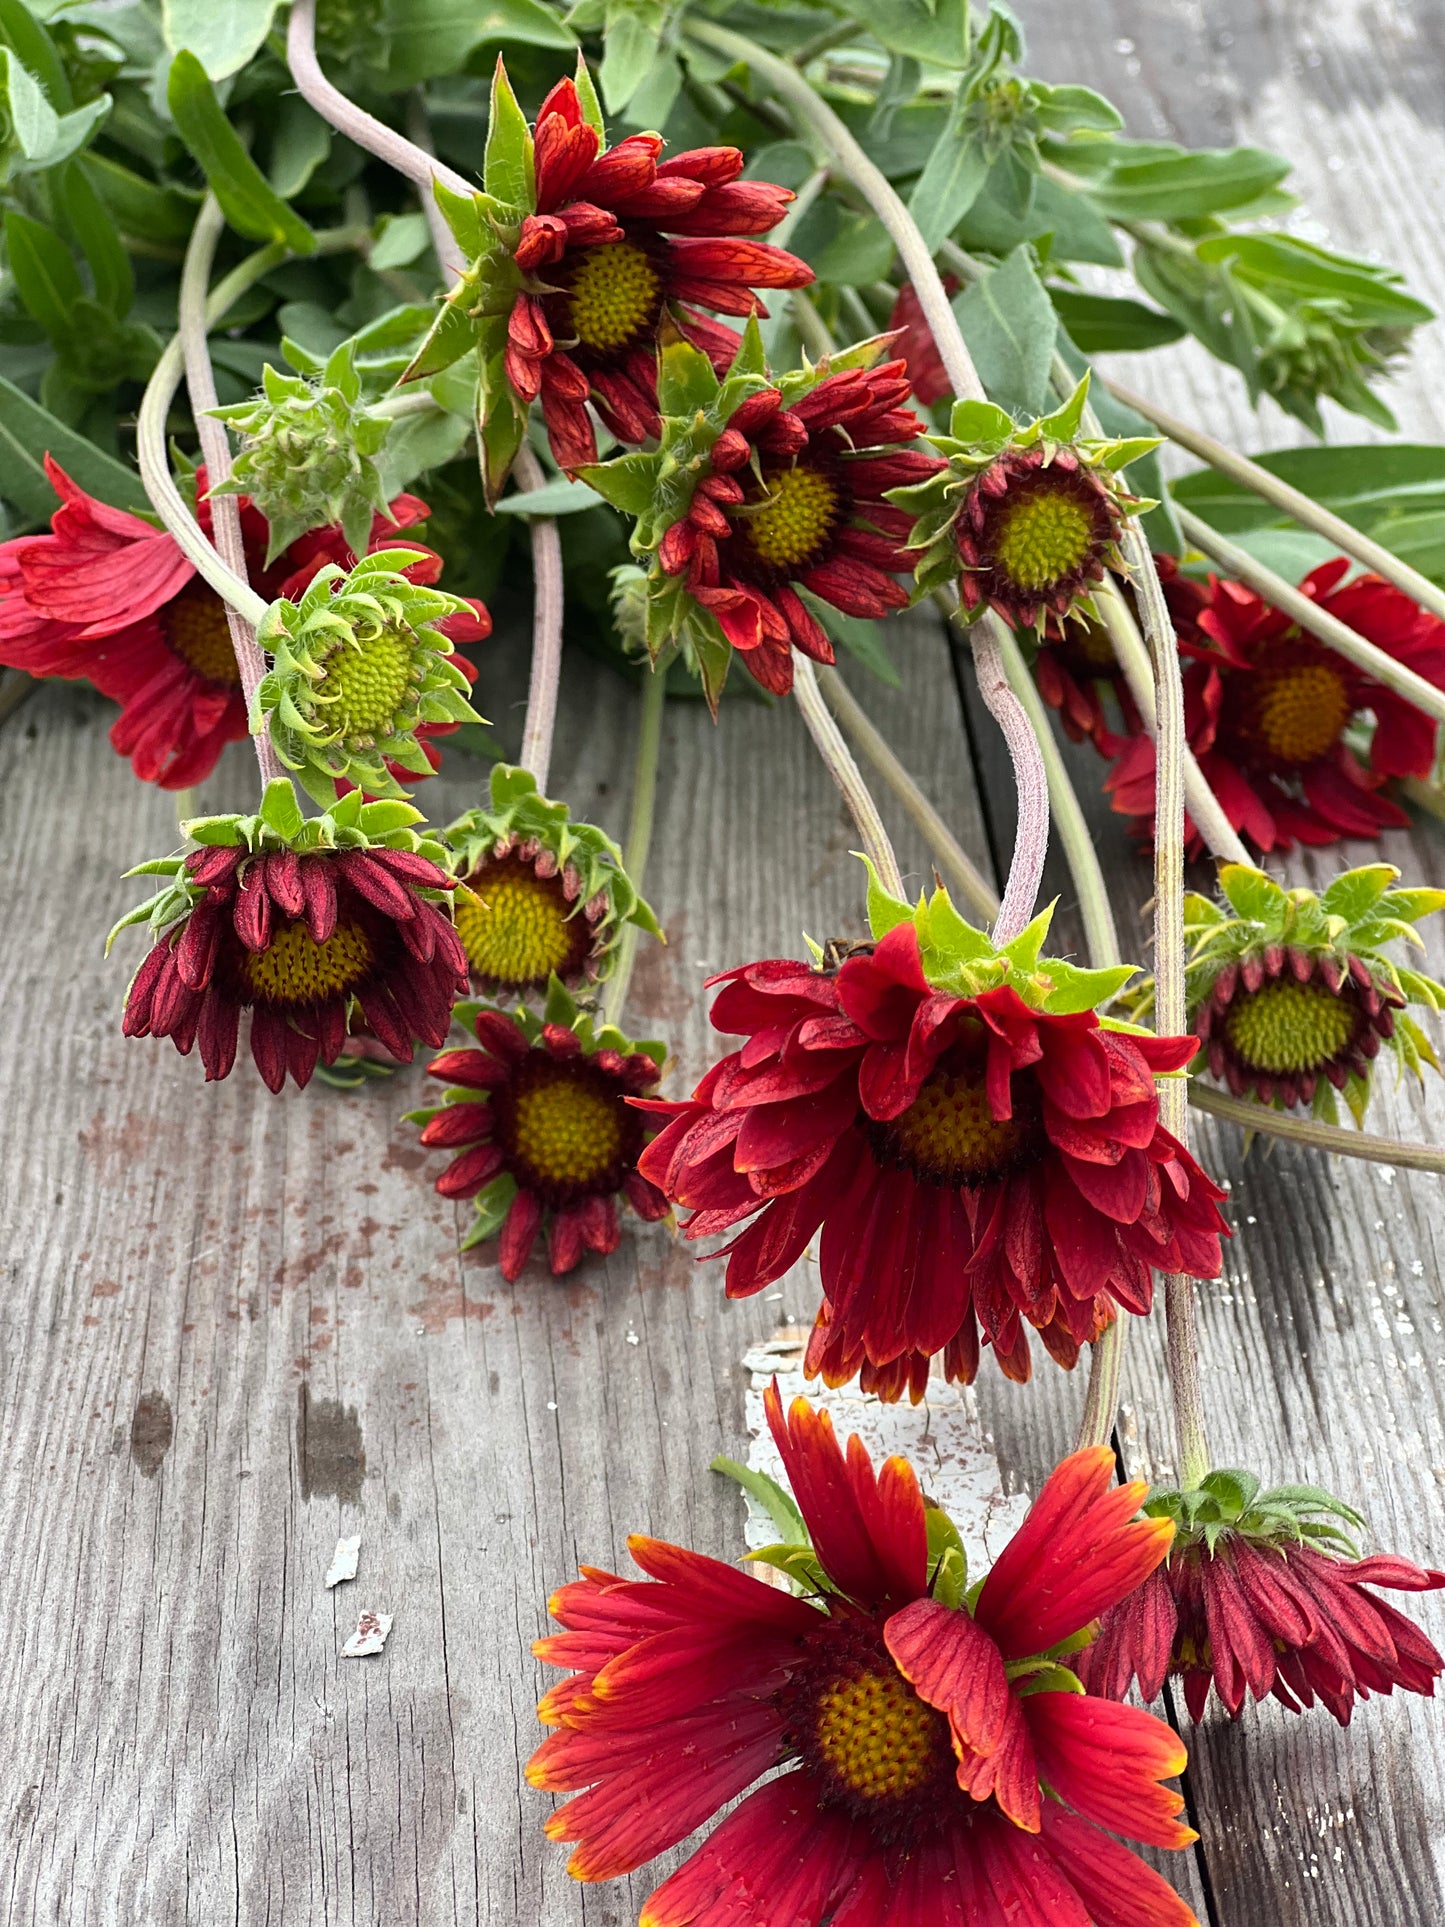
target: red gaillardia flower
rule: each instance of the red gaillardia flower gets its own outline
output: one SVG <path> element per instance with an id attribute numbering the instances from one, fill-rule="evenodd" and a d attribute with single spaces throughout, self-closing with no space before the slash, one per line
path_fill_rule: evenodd
<path id="1" fill-rule="evenodd" d="M 820 602 L 853 617 L 881 617 L 905 606 L 909 596 L 896 578 L 912 566 L 903 544 L 912 520 L 883 499 L 886 491 L 939 470 L 937 458 L 907 446 L 923 425 L 905 405 L 909 386 L 901 362 L 878 363 L 889 338 L 880 337 L 773 383 L 766 374 L 761 339 L 752 326 L 722 382 L 702 355 L 682 341 L 663 348 L 658 391 L 664 415 L 659 449 L 584 470 L 586 480 L 637 521 L 632 550 L 649 564 L 647 638 L 652 657 L 680 642 L 714 700 L 734 649 L 761 686 L 778 695 L 791 689 L 793 647 L 824 663 L 833 661 L 833 647 L 815 611 Z"/>
<path id="2" fill-rule="evenodd" d="M 223 603 L 168 533 L 84 493 L 47 454 L 46 473 L 61 500 L 48 534 L 18 537 L 0 546 L 0 663 L 41 676 L 88 680 L 123 707 L 110 738 L 140 779 L 170 790 L 193 787 L 213 770 L 226 744 L 247 735 L 247 718 Z M 268 524 L 244 497 L 239 507 L 251 583 L 268 600 L 301 592 L 324 565 L 354 560 L 339 528 L 314 530 L 299 538 L 267 569 Z M 370 551 L 390 545 L 400 530 L 426 519 L 427 505 L 414 496 L 401 495 L 372 524 Z M 489 633 L 490 621 L 479 603 L 472 618 L 462 614 L 439 626 L 455 642 L 469 642 Z M 209 533 L 210 511 L 203 468 L 197 472 L 198 520 Z M 433 582 L 441 571 L 441 559 L 431 553 L 412 579 Z"/>
<path id="3" fill-rule="evenodd" d="M 553 454 L 565 470 L 597 460 L 589 400 L 617 439 L 634 444 L 660 433 L 655 364 L 659 329 L 667 322 L 725 368 L 737 350 L 737 334 L 698 310 L 743 317 L 767 313 L 754 288 L 791 289 L 811 283 L 814 271 L 796 256 L 754 238 L 778 225 L 794 195 L 779 185 L 740 179 L 744 156 L 734 147 L 696 148 L 663 161 L 661 136 L 643 131 L 606 148 L 600 108 L 580 57 L 576 80 L 564 79 L 549 92 L 529 132 L 498 59 L 488 138 L 484 193 L 465 203 L 443 191 L 437 197 L 472 263 L 409 372 L 411 379 L 432 373 L 478 343 L 489 488 L 498 489 L 517 445 L 515 426 L 539 396 Z"/>
<path id="4" fill-rule="evenodd" d="M 1428 776 L 1435 758 L 1437 726 L 1432 719 L 1311 636 L 1241 583 L 1211 578 L 1210 602 L 1198 617 L 1199 640 L 1183 643 L 1187 732 L 1204 775 L 1235 828 L 1264 852 L 1379 835 L 1381 829 L 1406 825 L 1408 818 L 1379 788 L 1389 776 Z M 1445 688 L 1445 622 L 1418 607 L 1402 591 L 1370 574 L 1344 582 L 1350 563 L 1342 557 L 1315 568 L 1299 585 L 1303 594 L 1437 687 Z M 1142 732 L 1127 745 L 1106 781 L 1116 810 L 1150 830 L 1153 820 L 1154 751 Z M 1349 745 L 1347 733 L 1363 722 L 1365 711 L 1375 717 L 1364 763 Z"/>
<path id="5" fill-rule="evenodd" d="M 500 1233 L 499 1262 L 505 1279 L 520 1275 L 546 1218 L 548 1259 L 554 1276 L 573 1270 L 586 1251 L 609 1254 L 620 1244 L 619 1195 L 646 1221 L 667 1218 L 669 1203 L 636 1168 L 649 1131 L 629 1100 L 655 1090 L 667 1049 L 659 1042 L 635 1043 L 609 1024 L 597 1028 L 554 977 L 541 1017 L 520 1006 L 512 1016 L 474 1004 L 460 1005 L 457 1015 L 472 1027 L 481 1049 L 447 1049 L 428 1066 L 431 1075 L 451 1085 L 443 1104 L 408 1114 L 422 1128 L 421 1143 L 458 1152 L 435 1186 L 446 1197 L 475 1200 L 476 1217 L 461 1245 L 464 1250 Z"/>
<path id="6" fill-rule="evenodd" d="M 683 1229 L 693 1240 L 745 1226 L 728 1245 L 727 1294 L 746 1297 L 783 1275 L 817 1235 L 826 1313 L 813 1362 L 840 1379 L 866 1359 L 880 1396 L 898 1397 L 906 1380 L 918 1395 L 922 1357 L 942 1352 L 949 1377 L 973 1378 L 981 1330 L 1010 1377 L 1028 1377 L 1026 1322 L 1043 1331 L 1065 1365 L 1119 1305 L 1148 1312 L 1155 1268 L 1214 1278 L 1221 1271 L 1219 1189 L 1160 1123 L 1154 1076 L 1182 1069 L 1196 1050 L 1194 1038 L 1158 1038 L 1101 1020 L 1093 1006 L 1118 990 L 1129 969 L 1091 973 L 1039 955 L 1049 913 L 1001 952 L 962 920 L 941 890 L 916 910 L 870 891 L 873 952 L 853 955 L 836 972 L 773 959 L 723 973 L 712 1025 L 749 1041 L 711 1069 L 689 1102 L 646 1105 L 670 1120 L 641 1158 L 641 1171 L 690 1216 Z"/>
<path id="7" fill-rule="evenodd" d="M 926 592 L 956 581 L 964 623 L 991 608 L 1017 629 L 1043 628 L 1047 619 L 1094 613 L 1090 592 L 1109 568 L 1125 572 L 1118 544 L 1126 515 L 1148 505 L 1127 491 L 1116 472 L 1157 446 L 1157 439 L 1093 440 L 1080 438 L 1079 428 L 1088 389 L 1087 375 L 1063 407 L 1020 428 L 1005 411 L 988 402 L 955 402 L 948 434 L 927 437 L 946 462 L 929 480 L 892 490 L 889 499 L 915 519 L 908 547 L 915 552 L 917 583 Z"/>
<path id="8" fill-rule="evenodd" d="M 1234 1470 L 1208 1473 L 1196 1490 L 1155 1493 L 1145 1510 L 1178 1526 L 1167 1564 L 1155 1570 L 1135 1592 L 1104 1612 L 1097 1642 L 1075 1664 L 1090 1690 L 1121 1699 L 1136 1681 L 1145 1700 L 1157 1697 L 1168 1677 L 1180 1677 L 1190 1715 L 1202 1719 L 1212 1685 L 1231 1720 L 1239 1717 L 1248 1693 L 1258 1702 L 1270 1694 L 1293 1713 L 1320 1703 L 1344 1726 L 1357 1701 L 1402 1688 L 1431 1698 L 1445 1660 L 1417 1626 L 1369 1588 L 1415 1592 L 1445 1588 L 1445 1574 L 1385 1554 L 1356 1559 L 1351 1541 L 1332 1520 L 1360 1528 L 1360 1515 L 1320 1489 L 1294 1485 L 1263 1493 L 1253 1473 Z"/>
<path id="9" fill-rule="evenodd" d="M 1197 1837 L 1177 1820 L 1183 1798 L 1161 1782 L 1183 1770 L 1186 1754 L 1173 1732 L 1143 1711 L 1085 1695 L 1067 1665 L 1092 1620 L 1139 1585 L 1166 1553 L 1169 1522 L 1130 1519 L 1144 1488 L 1110 1488 L 1114 1461 L 1108 1450 L 1080 1451 L 1054 1471 L 1017 1534 L 966 1605 L 964 1550 L 949 1520 L 926 1505 L 909 1462 L 891 1457 L 876 1471 L 856 1436 L 842 1452 L 828 1416 L 797 1399 L 785 1419 L 775 1386 L 766 1408 L 812 1545 L 791 1549 L 811 1596 L 779 1590 L 711 1557 L 639 1535 L 628 1542 L 642 1582 L 588 1567 L 549 1602 L 564 1632 L 538 1642 L 537 1655 L 571 1673 L 541 1701 L 540 1718 L 555 1726 L 526 1769 L 534 1787 L 574 1795 L 545 1824 L 550 1838 L 576 1843 L 568 1870 L 586 1882 L 620 1877 L 669 1849 L 742 1794 L 742 1801 L 643 1905 L 641 1927 L 976 1927 L 1055 1923 L 1084 1927 L 1188 1927 L 1195 1917 L 1163 1880 L 1110 1835 L 1177 1849 Z M 949 1549 L 931 1555 L 930 1524 Z"/>
<path id="10" fill-rule="evenodd" d="M 409 1063 L 417 1039 L 436 1047 L 445 1040 L 454 999 L 466 989 L 465 954 L 445 910 L 450 889 L 442 846 L 413 832 L 421 813 L 400 802 L 365 803 L 355 790 L 318 817 L 303 819 L 289 780 L 271 782 L 257 816 L 199 818 L 186 827 L 201 848 L 142 866 L 135 872 L 168 876 L 168 885 L 115 926 L 148 922 L 156 942 L 130 984 L 122 1027 L 127 1036 L 169 1036 L 184 1056 L 197 1044 L 208 1081 L 227 1077 L 234 1063 L 241 1015 L 250 1011 L 250 1052 L 268 1088 L 279 1093 L 288 1075 L 305 1087 L 319 1062 L 330 1065 L 341 1053 L 355 1015 L 394 1057 Z"/>

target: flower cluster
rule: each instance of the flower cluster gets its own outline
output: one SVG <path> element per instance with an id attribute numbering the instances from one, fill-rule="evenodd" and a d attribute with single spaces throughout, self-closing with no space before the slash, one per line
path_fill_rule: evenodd
<path id="1" fill-rule="evenodd" d="M 1219 1276 L 1222 1193 L 1159 1120 L 1155 1075 L 1180 1071 L 1196 1052 L 1195 1038 L 1158 1038 L 1096 1013 L 1132 971 L 1087 971 L 1041 954 L 1049 913 L 1000 951 L 958 916 L 943 890 L 913 910 L 873 887 L 869 900 L 874 944 L 833 970 L 773 959 L 723 973 L 712 1025 L 750 1040 L 711 1069 L 689 1102 L 647 1105 L 670 1121 L 644 1153 L 640 1169 L 689 1216 L 683 1230 L 693 1240 L 744 1227 L 726 1247 L 728 1295 L 747 1296 L 783 1275 L 817 1235 L 825 1305 L 808 1363 L 832 1383 L 862 1372 L 864 1386 L 889 1399 L 923 1390 L 927 1356 L 941 1352 L 949 1378 L 973 1379 L 982 1335 L 1010 1377 L 1029 1376 L 1028 1324 L 1066 1366 L 1109 1320 L 1115 1304 L 1146 1313 L 1155 1270 Z"/>
<path id="2" fill-rule="evenodd" d="M 1235 828 L 1263 852 L 1374 836 L 1409 819 L 1381 789 L 1388 777 L 1426 777 L 1434 764 L 1439 726 L 1413 705 L 1305 633 L 1291 618 L 1239 582 L 1213 579 L 1193 637 L 1181 636 L 1188 736 L 1201 770 Z M 1439 689 L 1445 689 L 1445 622 L 1418 607 L 1402 591 L 1367 573 L 1348 581 L 1349 562 L 1340 558 L 1317 567 L 1299 584 L 1303 594 Z M 1116 809 L 1146 830 L 1153 822 L 1154 749 L 1142 731 L 1122 749 L 1106 781 Z M 1353 744 L 1368 712 L 1374 726 L 1362 755 Z"/>
<path id="3" fill-rule="evenodd" d="M 357 1020 L 396 1058 L 409 1063 L 417 1040 L 439 1046 L 447 1035 L 453 999 L 466 988 L 466 958 L 445 909 L 449 887 L 441 846 L 412 829 L 420 814 L 404 803 L 365 803 L 355 790 L 319 817 L 303 818 L 289 780 L 269 784 L 259 814 L 195 819 L 185 827 L 198 847 L 187 855 L 149 862 L 130 874 L 164 875 L 169 881 L 115 927 L 147 923 L 155 942 L 129 987 L 122 1028 L 127 1036 L 169 1036 L 183 1055 L 198 1045 L 207 1080 L 226 1078 L 234 1064 L 241 1015 L 250 1012 L 250 1052 L 266 1085 L 279 1093 L 288 1076 L 305 1087 L 318 1063 L 334 1063 Z"/>
<path id="4" fill-rule="evenodd" d="M 1194 1915 L 1162 1879 L 1111 1836 L 1177 1849 L 1196 1837 L 1177 1819 L 1184 1802 L 1165 1782 L 1185 1766 L 1184 1748 L 1150 1714 L 1083 1693 L 1070 1661 L 1092 1621 L 1143 1583 L 1169 1549 L 1170 1522 L 1134 1517 L 1143 1487 L 1112 1488 L 1112 1453 L 1083 1451 L 1060 1465 L 981 1585 L 969 1587 L 962 1543 L 945 1515 L 926 1505 L 911 1465 L 894 1457 L 875 1470 L 856 1436 L 843 1455 L 828 1416 L 799 1399 L 785 1416 L 775 1387 L 766 1406 L 809 1543 L 789 1549 L 808 1596 L 776 1589 L 710 1557 L 642 1536 L 628 1542 L 642 1582 L 588 1567 L 549 1602 L 562 1631 L 535 1650 L 570 1675 L 543 1698 L 539 1716 L 554 1728 L 526 1769 L 534 1787 L 573 1796 L 546 1823 L 551 1838 L 575 1843 L 569 1870 L 582 1881 L 616 1878 L 656 1857 L 744 1795 L 733 1811 L 643 1905 L 645 1927 L 790 1921 L 797 1927 L 1001 1923 L 1007 1918 L 1190 1927 Z"/>

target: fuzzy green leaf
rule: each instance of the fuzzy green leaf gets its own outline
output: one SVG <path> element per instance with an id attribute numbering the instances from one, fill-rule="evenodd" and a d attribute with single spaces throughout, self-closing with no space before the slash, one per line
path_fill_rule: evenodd
<path id="1" fill-rule="evenodd" d="M 529 211 L 536 206 L 532 133 L 514 93 L 502 58 L 499 54 L 494 73 L 483 172 L 486 192 L 505 205 Z"/>
<path id="2" fill-rule="evenodd" d="M 771 1477 L 720 1454 L 710 1462 L 710 1470 L 735 1481 L 762 1510 L 788 1545 L 807 1547 L 812 1542 L 800 1510 L 789 1493 Z"/>
<path id="3" fill-rule="evenodd" d="M 171 64 L 166 97 L 178 131 L 199 162 L 230 224 L 241 234 L 264 241 L 282 241 L 294 254 L 311 255 L 317 245 L 313 232 L 272 189 L 226 119 L 204 66 L 194 53 L 182 49 Z"/>

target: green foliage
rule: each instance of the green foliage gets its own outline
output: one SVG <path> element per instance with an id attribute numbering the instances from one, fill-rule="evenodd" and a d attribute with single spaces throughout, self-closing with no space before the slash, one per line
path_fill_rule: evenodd
<path id="1" fill-rule="evenodd" d="M 1276 1550 L 1304 1545 L 1358 1559 L 1356 1536 L 1366 1523 L 1357 1511 L 1321 1488 L 1294 1483 L 1262 1490 L 1262 1482 L 1251 1470 L 1219 1469 L 1206 1473 L 1198 1487 L 1187 1490 L 1161 1489 L 1152 1492 L 1143 1509 L 1149 1517 L 1171 1519 L 1177 1528 L 1169 1559 L 1201 1545 L 1211 1557 L 1233 1536 Z"/>

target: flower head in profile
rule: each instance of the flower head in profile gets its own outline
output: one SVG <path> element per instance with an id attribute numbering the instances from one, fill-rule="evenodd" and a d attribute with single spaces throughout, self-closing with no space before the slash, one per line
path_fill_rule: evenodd
<path id="1" fill-rule="evenodd" d="M 937 459 L 908 446 L 923 426 L 905 405 L 909 387 L 900 362 L 882 362 L 888 339 L 880 336 L 773 382 L 766 371 L 761 336 L 752 325 L 721 382 L 706 357 L 680 339 L 663 348 L 659 369 L 660 441 L 656 452 L 636 453 L 582 471 L 593 487 L 637 521 L 631 547 L 648 570 L 645 640 L 653 659 L 681 647 L 714 706 L 735 650 L 760 685 L 778 695 L 791 689 L 793 648 L 821 662 L 832 662 L 834 650 L 818 613 L 825 606 L 848 616 L 879 617 L 905 606 L 908 596 L 895 577 L 910 566 L 902 546 L 909 518 L 884 500 L 885 491 L 938 469 Z"/>
<path id="2" fill-rule="evenodd" d="M 856 1436 L 842 1452 L 828 1416 L 797 1399 L 785 1417 L 775 1387 L 765 1404 L 797 1503 L 776 1492 L 800 1543 L 769 1549 L 799 1590 L 779 1590 L 711 1557 L 639 1535 L 628 1542 L 643 1581 L 588 1567 L 549 1602 L 563 1632 L 538 1643 L 539 1657 L 569 1671 L 538 1709 L 554 1728 L 526 1769 L 534 1787 L 571 1796 L 545 1824 L 551 1839 L 575 1843 L 568 1869 L 581 1881 L 614 1879 L 648 1863 L 744 1797 L 643 1905 L 642 1927 L 878 1927 L 1005 1927 L 1012 1921 L 1099 1923 L 1099 1927 L 1189 1927 L 1195 1917 L 1164 1880 L 1111 1835 L 1176 1849 L 1196 1837 L 1177 1820 L 1183 1798 L 1164 1783 L 1186 1763 L 1179 1740 L 1150 1714 L 1083 1694 L 1070 1660 L 1095 1617 L 1140 1585 L 1168 1550 L 1169 1522 L 1133 1518 L 1143 1487 L 1111 1488 L 1110 1452 L 1078 1452 L 1051 1475 L 1020 1529 L 981 1584 L 970 1589 L 963 1545 L 947 1516 L 926 1505 L 911 1465 L 894 1457 L 875 1470 Z"/>
<path id="3" fill-rule="evenodd" d="M 1030 1324 L 1067 1366 L 1119 1306 L 1146 1313 L 1156 1270 L 1220 1275 L 1221 1192 L 1160 1122 L 1155 1075 L 1180 1071 L 1196 1051 L 1194 1038 L 1158 1038 L 1097 1013 L 1132 970 L 1087 971 L 1041 954 L 1049 912 L 1001 950 L 960 918 L 942 889 L 912 910 L 874 886 L 868 900 L 874 940 L 834 970 L 774 959 L 724 972 L 711 1015 L 714 1028 L 748 1040 L 710 1069 L 689 1102 L 647 1105 L 670 1120 L 642 1157 L 641 1170 L 689 1216 L 683 1230 L 694 1239 L 728 1233 L 727 1293 L 746 1297 L 782 1276 L 816 1238 L 826 1304 L 811 1363 L 839 1381 L 866 1362 L 880 1396 L 921 1391 L 922 1360 L 941 1352 L 950 1377 L 973 1378 L 983 1337 L 1010 1377 L 1028 1377 Z"/>
<path id="4" fill-rule="evenodd" d="M 1053 414 L 1019 428 L 1005 411 L 988 402 L 956 402 L 948 435 L 928 437 L 946 465 L 928 480 L 893 490 L 888 498 L 914 518 L 909 542 L 921 591 L 957 582 L 962 621 L 969 622 L 990 607 L 1016 628 L 1043 628 L 1047 619 L 1094 613 L 1090 594 L 1108 568 L 1125 569 L 1118 545 L 1125 517 L 1148 504 L 1126 491 L 1117 471 L 1158 445 L 1153 439 L 1099 441 L 1079 438 L 1079 428 L 1088 388 L 1087 375 L 1068 402 Z"/>
<path id="5" fill-rule="evenodd" d="M 1226 1082 L 1232 1093 L 1281 1108 L 1307 1107 L 1330 1124 L 1338 1121 L 1336 1093 L 1342 1094 L 1357 1124 L 1362 1123 L 1381 1046 L 1393 1054 L 1400 1069 L 1421 1077 L 1423 1064 L 1440 1069 L 1434 1047 L 1405 1007 L 1413 1003 L 1435 1011 L 1445 1006 L 1445 987 L 1388 954 L 1400 942 L 1424 948 L 1415 925 L 1445 907 L 1445 890 L 1394 888 L 1400 872 L 1383 863 L 1343 872 L 1319 895 L 1303 886 L 1286 890 L 1262 872 L 1240 863 L 1220 868 L 1220 902 L 1190 892 L 1185 899 L 1187 1019 L 1202 1043 L 1196 1068 Z M 1152 979 L 1130 997 L 1135 1011 L 1146 1015 L 1154 999 Z"/>
<path id="6" fill-rule="evenodd" d="M 395 772 L 427 777 L 434 767 L 417 733 L 422 726 L 482 722 L 467 700 L 469 681 L 437 624 L 469 613 L 461 599 L 408 579 L 405 570 L 427 562 L 425 552 L 387 546 L 357 563 L 349 572 L 334 563 L 320 568 L 297 603 L 283 597 L 272 603 L 258 631 L 258 640 L 274 661 L 257 689 L 256 707 L 280 759 L 319 803 L 330 803 L 339 783 L 351 783 L 373 797 L 405 795 Z"/>
<path id="7" fill-rule="evenodd" d="M 1320 1703 L 1344 1726 L 1358 1701 L 1399 1688 L 1431 1698 L 1445 1660 L 1415 1624 L 1372 1589 L 1415 1592 L 1445 1588 L 1445 1575 L 1387 1554 L 1358 1558 L 1349 1534 L 1364 1524 L 1356 1512 L 1320 1489 L 1296 1484 L 1262 1492 L 1260 1479 L 1248 1471 L 1222 1470 L 1209 1473 L 1195 1490 L 1155 1492 L 1144 1511 L 1177 1526 L 1167 1565 L 1157 1568 L 1134 1594 L 1105 1611 L 1096 1643 L 1075 1664 L 1090 1690 L 1121 1699 L 1135 1683 L 1146 1700 L 1157 1697 L 1167 1677 L 1180 1678 L 1191 1717 L 1201 1719 L 1213 1688 L 1230 1719 L 1238 1719 L 1247 1699 L 1273 1697 L 1293 1713 Z"/>
<path id="8" fill-rule="evenodd" d="M 214 769 L 226 745 L 247 735 L 247 718 L 224 604 L 169 533 L 87 494 L 46 454 L 46 473 L 61 500 L 49 533 L 23 536 L 0 545 L 0 663 L 44 677 L 87 680 L 122 707 L 110 739 L 141 780 L 172 790 L 196 786 Z M 325 564 L 349 565 L 355 558 L 340 527 L 317 528 L 295 540 L 268 566 L 273 536 L 262 514 L 243 496 L 239 511 L 250 581 L 263 597 L 298 596 Z M 413 495 L 400 495 L 370 521 L 364 546 L 378 549 L 429 514 L 426 504 Z M 212 527 L 204 468 L 196 474 L 198 520 L 208 535 Z M 426 560 L 412 572 L 434 580 L 443 565 L 433 552 L 417 550 Z M 457 616 L 457 641 L 468 641 L 488 630 Z"/>
<path id="9" fill-rule="evenodd" d="M 485 995 L 504 999 L 544 993 L 553 977 L 571 990 L 595 982 L 609 971 L 617 938 L 628 923 L 660 937 L 656 918 L 627 875 L 619 847 L 595 826 L 573 820 L 566 805 L 541 796 L 530 773 L 499 762 L 490 772 L 490 806 L 469 811 L 444 832 L 454 855 L 456 927 L 467 952 L 473 985 Z"/>
<path id="10" fill-rule="evenodd" d="M 1209 601 L 1198 617 L 1199 638 L 1182 642 L 1187 735 L 1203 773 L 1234 827 L 1262 852 L 1374 836 L 1409 819 L 1381 789 L 1388 777 L 1428 777 L 1435 762 L 1438 726 L 1434 720 L 1310 635 L 1240 582 L 1212 579 Z M 1341 557 L 1313 569 L 1299 585 L 1303 594 L 1437 688 L 1445 689 L 1445 624 L 1378 577 L 1363 575 L 1347 581 L 1349 562 Z M 1127 744 L 1106 781 L 1115 808 L 1145 832 L 1153 829 L 1154 746 L 1142 731 Z"/>
<path id="11" fill-rule="evenodd" d="M 266 1085 L 279 1093 L 288 1076 L 305 1087 L 319 1063 L 334 1064 L 355 1024 L 407 1063 L 418 1040 L 436 1047 L 445 1040 L 453 1001 L 466 987 L 465 956 L 446 911 L 450 886 L 441 845 L 414 830 L 421 814 L 402 802 L 365 803 L 355 790 L 319 817 L 303 818 L 288 779 L 268 784 L 259 814 L 196 819 L 186 826 L 198 848 L 133 871 L 167 878 L 159 892 L 115 927 L 145 922 L 155 939 L 128 990 L 122 1027 L 127 1036 L 170 1037 L 183 1056 L 198 1046 L 207 1080 L 226 1078 L 234 1065 L 242 1016 L 249 1015 L 250 1053 Z"/>
<path id="12" fill-rule="evenodd" d="M 668 1217 L 669 1204 L 636 1167 L 649 1133 L 644 1119 L 628 1101 L 656 1089 L 666 1051 L 658 1042 L 634 1043 L 609 1024 L 598 1027 L 554 978 L 540 1018 L 523 1006 L 510 1015 L 471 1003 L 457 1013 L 473 1030 L 480 1048 L 448 1049 L 430 1063 L 429 1073 L 450 1086 L 441 1105 L 411 1113 L 424 1145 L 457 1152 L 435 1187 L 445 1197 L 474 1200 L 475 1216 L 461 1249 L 498 1237 L 500 1268 L 509 1281 L 520 1275 L 545 1224 L 548 1260 L 554 1276 L 571 1271 L 588 1250 L 605 1256 L 620 1243 L 619 1197 L 646 1221 Z"/>
<path id="13" fill-rule="evenodd" d="M 467 200 L 439 187 L 437 199 L 471 265 L 453 291 L 407 377 L 433 374 L 476 346 L 479 364 L 484 480 L 491 499 L 499 492 L 520 441 L 528 407 L 539 397 L 555 460 L 569 471 L 598 458 L 589 402 L 619 441 L 636 444 L 660 432 L 654 359 L 660 330 L 668 324 L 725 367 L 737 347 L 737 335 L 711 314 L 743 317 L 767 313 L 754 289 L 797 288 L 813 281 L 813 271 L 795 256 L 754 238 L 778 225 L 793 194 L 766 182 L 742 180 L 743 155 L 732 147 L 707 147 L 662 159 L 663 141 L 655 132 L 636 133 L 609 147 L 592 81 L 579 57 L 576 79 L 559 81 L 543 102 L 534 128 L 528 128 L 499 58 L 494 81 L 484 171 L 485 190 Z"/>

